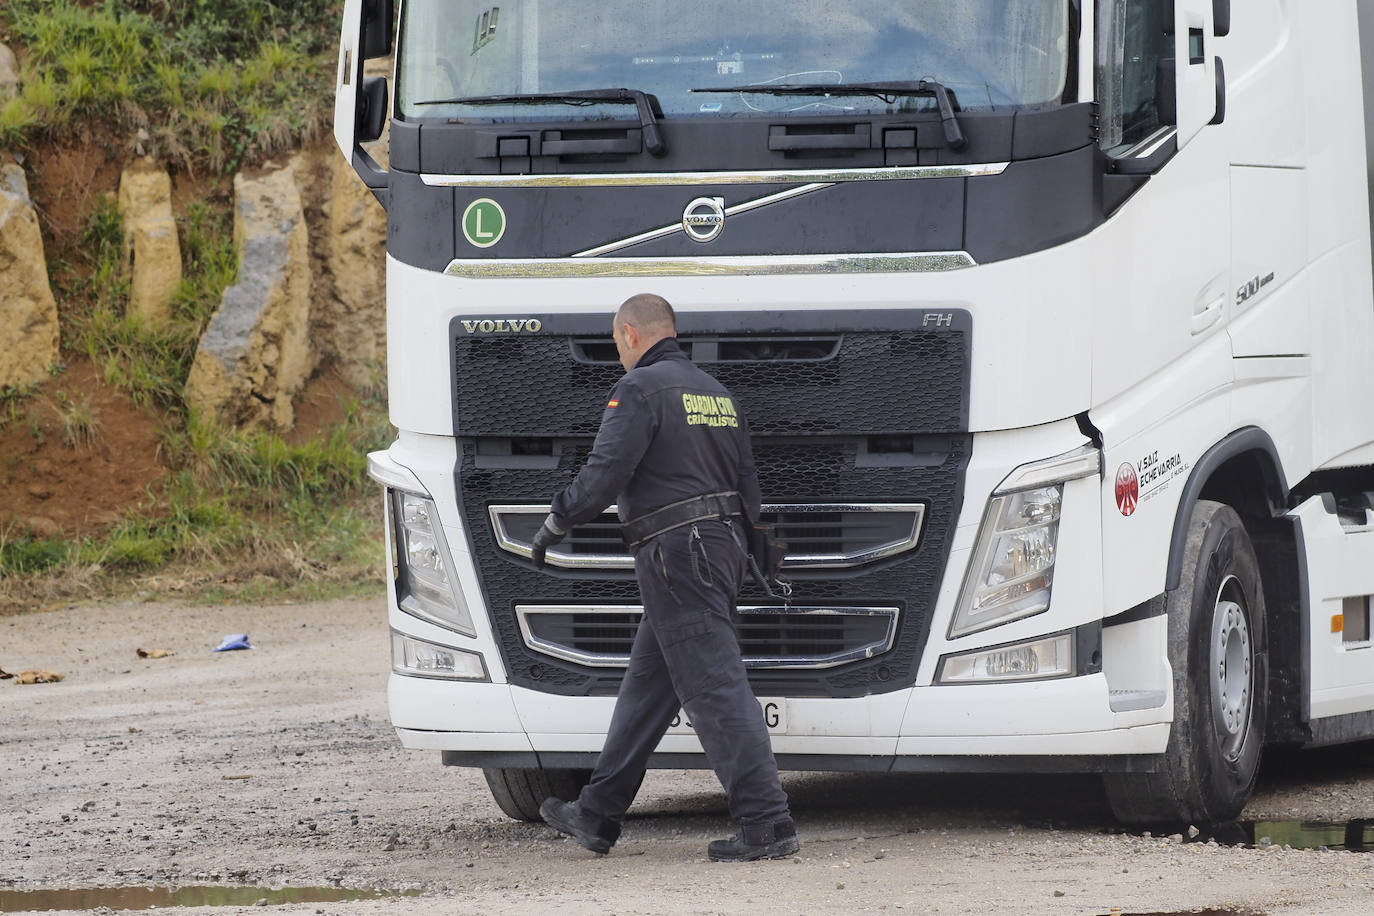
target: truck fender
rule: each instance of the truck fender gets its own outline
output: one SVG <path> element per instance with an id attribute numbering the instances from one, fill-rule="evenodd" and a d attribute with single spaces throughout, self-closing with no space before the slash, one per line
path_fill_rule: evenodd
<path id="1" fill-rule="evenodd" d="M 1261 452 L 1268 459 L 1259 463 L 1268 480 L 1264 481 L 1271 508 L 1281 511 L 1285 506 L 1289 490 L 1277 449 L 1271 437 L 1259 427 L 1246 427 L 1232 433 L 1209 449 L 1198 459 L 1187 480 L 1176 510 L 1166 574 L 1165 590 L 1178 588 L 1187 540 L 1187 529 L 1193 506 L 1197 502 L 1216 470 L 1230 460 L 1244 453 L 1255 451 Z"/>

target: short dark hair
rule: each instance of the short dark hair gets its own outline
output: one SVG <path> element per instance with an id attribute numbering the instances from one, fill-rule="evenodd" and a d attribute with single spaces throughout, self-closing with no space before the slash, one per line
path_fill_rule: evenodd
<path id="1" fill-rule="evenodd" d="M 661 330 L 675 334 L 676 330 L 675 312 L 667 300 L 655 294 L 643 293 L 631 297 L 621 304 L 616 315 L 617 322 L 629 324 L 637 328 L 647 330 Z"/>

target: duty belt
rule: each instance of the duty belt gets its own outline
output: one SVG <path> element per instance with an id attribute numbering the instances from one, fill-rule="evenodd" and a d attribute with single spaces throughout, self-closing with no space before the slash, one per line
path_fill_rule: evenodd
<path id="1" fill-rule="evenodd" d="M 737 491 L 727 491 L 696 496 L 667 505 L 624 523 L 622 527 L 623 537 L 632 552 L 647 540 L 679 527 L 708 519 L 721 519 L 744 515 L 743 499 Z"/>

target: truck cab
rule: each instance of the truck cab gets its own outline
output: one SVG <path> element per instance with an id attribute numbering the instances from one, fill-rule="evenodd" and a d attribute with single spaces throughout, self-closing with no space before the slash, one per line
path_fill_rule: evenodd
<path id="1" fill-rule="evenodd" d="M 783 769 L 1100 772 L 1121 820 L 1224 821 L 1245 804 L 1266 743 L 1315 744 L 1374 735 L 1374 657 L 1367 634 L 1374 583 L 1374 379 L 1362 359 L 1374 337 L 1365 110 L 1374 8 L 1340 1 L 1297 10 L 1277 0 L 982 0 L 957 4 L 745 2 L 563 4 L 348 0 L 340 48 L 335 138 L 388 212 L 387 302 L 390 411 L 399 438 L 369 465 L 387 495 L 392 719 L 405 746 L 440 751 L 445 764 L 481 767 L 506 813 L 533 820 L 544 794 L 573 794 L 598 754 L 641 608 L 613 506 L 550 552 L 547 570 L 530 563 L 530 542 L 550 503 L 585 461 L 608 391 L 621 373 L 609 327 L 616 304 L 641 291 L 661 294 L 677 308 L 682 346 L 735 394 L 753 432 L 766 516 L 789 546 L 790 600 L 745 591 L 739 607 L 739 641 Z M 668 729 L 651 766 L 706 766 L 688 722 Z M 363 61 L 395 50 L 393 78 L 364 78 Z M 385 170 L 364 150 L 386 125 L 391 139 Z"/>

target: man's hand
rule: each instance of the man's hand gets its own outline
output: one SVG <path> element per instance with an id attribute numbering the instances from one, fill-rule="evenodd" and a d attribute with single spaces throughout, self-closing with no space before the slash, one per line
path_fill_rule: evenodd
<path id="1" fill-rule="evenodd" d="M 531 557 L 536 567 L 543 569 L 546 564 L 545 555 L 548 547 L 558 543 L 565 537 L 567 532 L 556 525 L 554 521 L 554 517 L 551 513 L 546 518 L 532 541 L 532 552 Z"/>

